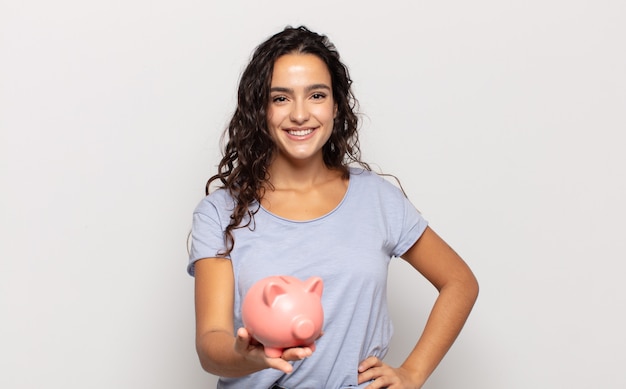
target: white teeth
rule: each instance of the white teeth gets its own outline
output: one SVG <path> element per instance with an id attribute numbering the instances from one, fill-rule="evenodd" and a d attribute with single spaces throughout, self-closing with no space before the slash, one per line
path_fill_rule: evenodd
<path id="1" fill-rule="evenodd" d="M 304 136 L 309 134 L 313 132 L 313 130 L 312 129 L 309 129 L 305 130 L 292 130 L 288 131 L 289 134 L 295 136 Z"/>

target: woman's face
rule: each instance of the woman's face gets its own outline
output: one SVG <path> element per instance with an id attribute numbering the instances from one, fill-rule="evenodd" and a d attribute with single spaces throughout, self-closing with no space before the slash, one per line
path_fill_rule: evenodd
<path id="1" fill-rule="evenodd" d="M 271 83 L 269 103 L 267 111 L 267 118 L 268 128 L 277 148 L 276 158 L 283 158 L 290 162 L 299 164 L 311 162 L 317 159 L 322 160 L 322 148 L 329 138 L 333 129 L 333 123 L 336 112 L 336 106 L 333 99 L 331 77 L 326 65 L 319 57 L 311 54 L 287 54 L 278 58 L 274 65 Z"/>

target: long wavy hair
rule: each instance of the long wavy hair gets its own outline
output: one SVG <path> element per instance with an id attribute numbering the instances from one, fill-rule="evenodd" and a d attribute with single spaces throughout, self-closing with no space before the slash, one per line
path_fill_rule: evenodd
<path id="1" fill-rule="evenodd" d="M 339 53 L 326 36 L 315 33 L 303 26 L 295 28 L 288 26 L 282 31 L 272 36 L 256 48 L 249 63 L 242 74 L 239 83 L 236 109 L 228 126 L 222 136 L 223 156 L 218 166 L 218 172 L 207 181 L 205 193 L 209 194 L 211 184 L 215 181 L 219 181 L 235 200 L 235 206 L 231 215 L 230 222 L 225 231 L 226 250 L 219 255 L 228 256 L 234 247 L 233 229 L 246 227 L 254 228 L 254 214 L 258 211 L 265 189 L 271 186 L 268 168 L 275 152 L 275 145 L 269 133 L 267 122 L 267 114 L 274 63 L 280 57 L 287 54 L 314 54 L 326 64 L 331 77 L 333 99 L 338 108 L 331 136 L 323 148 L 323 161 L 328 168 L 341 171 L 346 179 L 349 175 L 349 166 L 355 163 L 370 171 L 368 163 L 362 162 L 358 136 L 359 119 L 356 113 L 358 103 L 351 90 L 352 81 L 347 67 L 341 62 Z"/>

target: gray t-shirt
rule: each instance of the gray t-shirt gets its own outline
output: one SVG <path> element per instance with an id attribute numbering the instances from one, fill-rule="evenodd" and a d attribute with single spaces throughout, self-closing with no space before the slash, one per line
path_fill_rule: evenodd
<path id="1" fill-rule="evenodd" d="M 294 221 L 279 217 L 261 207 L 254 217 L 253 228 L 234 229 L 235 245 L 230 257 L 233 266 L 235 281 L 234 331 L 241 327 L 241 302 L 247 291 L 257 280 L 272 275 L 289 275 L 305 280 L 312 276 L 320 276 L 324 282 L 322 301 L 324 312 L 323 336 L 316 342 L 316 350 L 311 357 L 294 363 L 294 371 L 288 375 L 274 369 L 267 369 L 242 378 L 220 378 L 218 388 L 268 388 L 275 382 L 286 388 L 311 389 L 357 388 L 358 363 L 370 356 L 385 357 L 393 330 L 388 313 L 386 294 L 388 265 L 391 258 L 402 255 L 417 241 L 427 226 L 427 222 L 398 188 L 377 174 L 357 168 L 351 168 L 348 189 L 341 203 L 331 212 L 316 219 L 305 221 Z M 203 258 L 216 257 L 224 248 L 224 231 L 229 222 L 233 207 L 233 199 L 226 190 L 219 189 L 203 199 L 194 211 L 191 249 L 188 273 L 194 275 L 194 262 Z"/>

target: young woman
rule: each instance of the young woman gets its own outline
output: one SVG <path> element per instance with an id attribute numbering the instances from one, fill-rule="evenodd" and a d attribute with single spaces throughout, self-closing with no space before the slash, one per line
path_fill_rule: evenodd
<path id="1" fill-rule="evenodd" d="M 194 211 L 189 273 L 195 277 L 196 333 L 198 355 L 203 369 L 220 377 L 218 388 L 296 388 L 300 389 L 383 388 L 421 388 L 457 337 L 477 297 L 478 285 L 469 267 L 429 226 L 401 190 L 373 172 L 361 161 L 357 132 L 358 123 L 348 70 L 342 63 L 337 51 L 327 38 L 302 27 L 285 29 L 258 46 L 240 81 L 237 107 L 228 127 L 224 155 L 217 172 L 207 183 L 207 195 Z M 259 279 L 272 275 L 290 275 L 304 280 L 316 275 L 324 279 L 323 305 L 325 319 L 322 336 L 316 341 L 314 353 L 308 346 L 286 349 L 280 358 L 266 358 L 263 347 L 248 334 L 241 322 L 241 302 L 248 289 Z M 438 289 L 439 295 L 417 344 L 401 366 L 393 367 L 383 362 L 392 334 L 386 299 L 387 266 L 393 256 L 406 260 Z M 215 181 L 222 185 L 209 194 L 209 188 Z"/>

